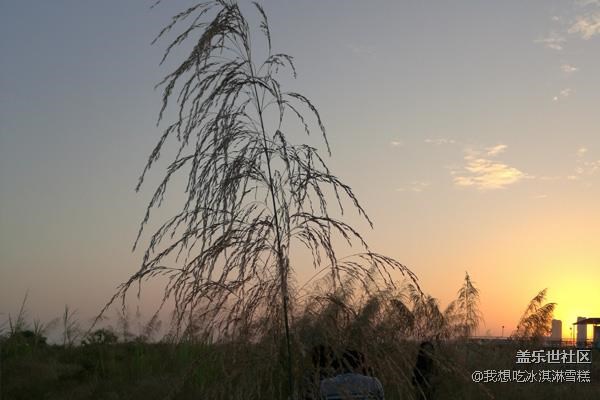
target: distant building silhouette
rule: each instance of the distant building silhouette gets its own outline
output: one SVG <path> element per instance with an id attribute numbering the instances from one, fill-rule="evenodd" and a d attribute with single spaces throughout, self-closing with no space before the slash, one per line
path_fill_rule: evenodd
<path id="1" fill-rule="evenodd" d="M 592 318 L 578 317 L 577 322 L 572 325 L 577 325 L 577 347 L 583 347 L 587 345 L 587 325 L 593 325 L 593 331 L 592 346 L 600 350 L 600 318 Z"/>
<path id="2" fill-rule="evenodd" d="M 586 343 L 587 337 L 587 325 L 579 323 L 587 318 L 583 317 L 577 317 L 577 347 L 584 347 Z"/>
<path id="3" fill-rule="evenodd" d="M 550 339 L 552 343 L 560 343 L 562 340 L 562 321 L 560 320 L 553 319 L 552 322 L 552 327 Z"/>

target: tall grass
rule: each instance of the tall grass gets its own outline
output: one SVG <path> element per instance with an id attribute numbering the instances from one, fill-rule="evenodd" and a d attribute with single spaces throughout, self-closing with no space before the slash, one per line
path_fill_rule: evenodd
<path id="1" fill-rule="evenodd" d="M 479 307 L 479 290 L 474 285 L 468 273 L 466 273 L 463 286 L 460 289 L 458 293 L 458 298 L 456 302 L 456 308 L 457 316 L 460 322 L 459 328 L 462 336 L 467 337 L 472 335 L 478 328 L 482 320 L 482 316 Z"/>
<path id="2" fill-rule="evenodd" d="M 533 339 L 538 340 L 549 334 L 551 330 L 551 325 L 556 304 L 552 302 L 543 304 L 546 298 L 547 289 L 543 289 L 535 296 L 532 299 L 526 308 L 520 319 L 516 330 L 513 334 L 513 337 L 521 339 Z"/>
<path id="3" fill-rule="evenodd" d="M 136 188 L 140 189 L 149 170 L 170 144 L 176 153 L 147 208 L 134 247 L 138 245 L 152 210 L 161 205 L 173 176 L 182 176 L 186 182 L 184 190 L 186 200 L 181 210 L 161 225 L 151 236 L 140 269 L 121 285 L 105 310 L 119 297 L 124 302 L 131 285 L 158 276 L 167 277 L 162 305 L 171 299 L 174 305 L 172 337 L 182 339 L 191 335 L 221 341 L 251 340 L 255 343 L 285 343 L 282 349 L 288 376 L 287 395 L 294 394 L 293 308 L 297 308 L 291 283 L 295 281 L 296 267 L 290 257 L 290 248 L 303 245 L 311 252 L 315 270 L 327 265 L 331 296 L 337 295 L 348 278 L 359 282 L 364 290 L 393 287 L 392 270 L 405 274 L 416 286 L 416 278 L 408 268 L 393 259 L 373 252 L 358 231 L 334 215 L 352 209 L 373 225 L 351 188 L 330 171 L 319 149 L 302 143 L 301 137 L 315 131 L 321 135 L 327 155 L 331 153 L 324 124 L 316 106 L 303 94 L 286 90 L 277 78 L 279 71 L 286 70 L 296 77 L 292 56 L 274 51 L 266 11 L 257 3 L 252 3 L 259 20 L 258 28 L 253 29 L 238 4 L 232 0 L 216 0 L 197 4 L 174 16 L 154 41 L 170 37 L 162 62 L 166 61 L 174 50 L 188 46 L 189 53 L 158 85 L 163 91 L 159 122 L 171 115 L 174 121 L 168 124 L 149 158 Z M 340 259 L 334 245 L 336 237 L 362 250 L 352 258 Z M 262 35 L 262 48 L 252 41 L 256 30 Z M 335 214 L 330 208 L 331 201 L 336 206 Z"/>
<path id="4" fill-rule="evenodd" d="M 210 343 L 200 340 L 173 341 L 166 337 L 159 342 L 147 342 L 140 338 L 150 320 L 145 321 L 138 312 L 121 314 L 127 321 L 127 335 L 117 335 L 123 325 L 117 315 L 115 329 L 103 328 L 94 332 L 95 339 L 71 346 L 45 344 L 45 340 L 35 341 L 19 333 L 0 336 L 0 395 L 4 399 L 166 399 L 285 399 L 287 374 L 281 367 L 285 341 L 262 337 L 251 340 L 238 336 L 230 340 Z M 328 290 L 327 276 L 308 290 L 301 305 L 295 308 L 291 329 L 295 332 L 292 348 L 296 355 L 293 366 L 295 385 L 299 398 L 316 390 L 318 383 L 309 373 L 312 369 L 311 350 L 315 344 L 330 344 L 338 354 L 350 348 L 364 353 L 369 371 L 382 381 L 387 399 L 416 399 L 418 394 L 411 382 L 419 341 L 430 340 L 435 344 L 434 356 L 436 369 L 431 381 L 435 398 L 452 399 L 514 399 L 563 398 L 568 395 L 584 399 L 595 399 L 600 388 L 594 379 L 591 384 L 474 384 L 469 376 L 474 370 L 495 369 L 515 369 L 516 350 L 539 348 L 539 343 L 517 340 L 480 342 L 466 339 L 460 332 L 460 321 L 426 325 L 422 323 L 431 315 L 445 316 L 431 296 L 418 296 L 409 285 L 366 295 L 358 281 L 345 281 L 334 294 Z M 592 363 L 592 379 L 600 373 L 600 364 Z M 25 316 L 22 320 L 25 326 L 31 325 Z M 596 350 L 592 358 L 597 359 L 600 355 Z M 24 305 L 21 314 L 27 315 Z"/>

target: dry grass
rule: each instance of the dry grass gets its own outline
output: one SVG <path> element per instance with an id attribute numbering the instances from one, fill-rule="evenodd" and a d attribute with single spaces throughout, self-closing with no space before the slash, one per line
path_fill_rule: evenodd
<path id="1" fill-rule="evenodd" d="M 174 303 L 171 337 L 182 340 L 193 336 L 220 342 L 251 341 L 277 343 L 284 337 L 289 394 L 294 392 L 293 355 L 293 310 L 299 308 L 292 285 L 297 271 L 290 259 L 290 249 L 303 246 L 311 253 L 315 270 L 327 264 L 330 296 L 336 296 L 347 281 L 358 282 L 367 291 L 393 287 L 392 270 L 406 275 L 416 287 L 416 278 L 409 269 L 397 261 L 372 251 L 359 232 L 335 215 L 353 209 L 373 226 L 351 188 L 330 171 L 318 148 L 302 143 L 301 138 L 315 130 L 321 135 L 327 154 L 331 153 L 324 124 L 315 105 L 303 94 L 285 90 L 277 78 L 279 71 L 286 69 L 296 77 L 292 56 L 272 51 L 272 39 L 265 10 L 257 3 L 252 3 L 260 21 L 257 29 L 263 36 L 263 48 L 250 39 L 257 37 L 237 2 L 233 0 L 218 0 L 199 3 L 176 15 L 155 40 L 170 38 L 163 59 L 167 60 L 174 50 L 187 48 L 189 52 L 158 85 L 163 91 L 159 123 L 169 115 L 174 121 L 167 126 L 150 156 L 137 185 L 139 190 L 146 175 L 165 149 L 171 146 L 175 153 L 147 208 L 134 248 L 138 243 L 154 209 L 160 206 L 174 177 L 181 176 L 185 181 L 184 192 L 186 199 L 181 211 L 169 218 L 151 235 L 140 269 L 122 284 L 103 312 L 119 297 L 123 303 L 132 285 L 160 276 L 166 278 L 163 301 Z M 361 250 L 355 257 L 341 260 L 334 245 L 336 237 Z"/>
<path id="2" fill-rule="evenodd" d="M 287 399 L 287 377 L 284 360 L 285 341 L 283 336 L 269 335 L 251 338 L 238 336 L 211 342 L 199 337 L 189 337 L 183 342 L 170 340 L 168 335 L 160 342 L 147 342 L 147 333 L 155 323 L 150 319 L 133 333 L 129 313 L 117 315 L 117 328 L 113 331 L 107 327 L 81 344 L 47 345 L 45 339 L 28 330 L 7 332 L 0 339 L 0 393 L 2 399 L 198 399 Z M 600 388 L 596 377 L 600 376 L 600 352 L 594 351 L 591 367 L 592 384 L 563 384 L 498 383 L 476 384 L 471 381 L 471 373 L 476 370 L 525 369 L 515 363 L 516 351 L 522 349 L 535 350 L 543 347 L 539 341 L 526 340 L 482 341 L 465 339 L 459 328 L 462 324 L 445 319 L 431 296 L 421 296 L 409 285 L 400 290 L 388 290 L 366 295 L 358 281 L 346 281 L 335 294 L 327 292 L 328 278 L 316 283 L 304 293 L 302 306 L 294 310 L 291 327 L 293 340 L 290 346 L 295 355 L 292 368 L 297 398 L 301 399 L 319 384 L 314 379 L 311 353 L 314 345 L 329 345 L 338 355 L 350 348 L 365 354 L 366 369 L 383 383 L 386 399 L 416 399 L 417 394 L 411 382 L 419 344 L 425 338 L 434 342 L 434 371 L 431 380 L 435 399 L 522 399 L 563 398 L 567 393 L 581 399 L 596 399 Z M 20 313 L 21 327 L 28 328 L 24 302 Z M 442 318 L 435 324 L 428 319 L 433 315 Z M 137 312 L 135 318 L 141 320 Z"/>
<path id="3" fill-rule="evenodd" d="M 203 345 L 198 343 L 166 344 L 125 343 L 110 345 L 82 346 L 67 348 L 61 346 L 17 347 L 12 343 L 4 342 L 2 349 L 2 400 L 23 399 L 179 399 L 283 399 L 286 378 L 277 359 L 278 349 L 262 344 Z M 502 345 L 459 341 L 444 342 L 437 348 L 440 362 L 451 363 L 455 368 L 439 367 L 433 380 L 435 399 L 558 399 L 562 398 L 597 399 L 600 383 L 593 378 L 600 376 L 599 362 L 592 363 L 592 384 L 535 384 L 499 383 L 478 385 L 470 382 L 470 373 L 477 369 L 515 369 L 514 359 L 516 351 L 524 345 L 514 344 Z M 371 359 L 378 378 L 383 382 L 387 400 L 416 399 L 413 387 L 404 380 L 398 381 L 397 375 L 399 371 L 407 375 L 412 373 L 412 365 L 399 365 L 390 370 L 388 364 Z M 418 344 L 407 340 L 378 345 L 378 355 L 385 352 L 387 358 L 415 360 Z M 309 357 L 296 357 L 295 370 L 300 371 L 310 365 Z M 181 381 L 182 372 L 191 369 L 187 380 Z M 600 354 L 597 350 L 592 358 L 598 361 Z"/>

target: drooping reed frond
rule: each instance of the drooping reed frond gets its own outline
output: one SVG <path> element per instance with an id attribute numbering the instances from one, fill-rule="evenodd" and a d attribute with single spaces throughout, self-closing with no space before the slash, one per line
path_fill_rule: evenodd
<path id="1" fill-rule="evenodd" d="M 543 304 L 546 298 L 547 289 L 543 289 L 531 300 L 519 321 L 516 331 L 512 336 L 519 339 L 538 339 L 549 334 L 551 329 L 551 324 L 556 303 L 549 303 Z"/>
<path id="2" fill-rule="evenodd" d="M 482 320 L 482 316 L 479 307 L 479 290 L 474 285 L 468 273 L 466 273 L 463 286 L 459 289 L 458 296 L 455 305 L 455 309 L 459 323 L 459 330 L 461 335 L 465 337 L 471 336 L 476 330 Z"/>
<path id="3" fill-rule="evenodd" d="M 287 69 L 297 76 L 292 56 L 272 52 L 272 38 L 265 9 L 253 2 L 260 19 L 259 28 L 266 40 L 266 57 L 259 63 L 253 51 L 250 25 L 235 0 L 217 0 L 197 4 L 176 15 L 155 40 L 180 30 L 167 46 L 162 62 L 177 48 L 189 43 L 191 51 L 157 86 L 163 90 L 159 121 L 171 117 L 175 120 L 167 126 L 150 155 L 135 189 L 140 190 L 148 172 L 170 144 L 175 154 L 148 205 L 134 245 L 138 245 L 153 210 L 160 206 L 174 177 L 181 176 L 185 181 L 185 201 L 181 210 L 166 221 L 151 235 L 139 270 L 123 283 L 105 309 L 119 297 L 123 300 L 133 284 L 158 276 L 167 277 L 163 301 L 172 300 L 175 308 L 173 316 L 174 338 L 191 334 L 223 339 L 239 336 L 258 338 L 278 331 L 277 326 L 283 326 L 290 356 L 290 324 L 293 295 L 290 284 L 296 273 L 289 260 L 290 248 L 303 245 L 310 251 L 315 269 L 327 264 L 333 293 L 348 277 L 360 281 L 365 289 L 377 280 L 393 286 L 392 269 L 405 274 L 414 282 L 416 277 L 403 265 L 388 257 L 372 252 L 358 231 L 330 212 L 331 201 L 343 215 L 347 202 L 372 226 L 371 222 L 351 188 L 331 172 L 318 149 L 298 142 L 288 116 L 300 123 L 300 130 L 309 135 L 314 129 L 320 133 L 328 155 L 330 149 L 321 115 L 311 101 L 300 93 L 285 90 L 275 76 L 280 70 Z M 335 237 L 342 237 L 348 244 L 361 247 L 361 253 L 350 259 L 340 260 L 334 246 Z"/>

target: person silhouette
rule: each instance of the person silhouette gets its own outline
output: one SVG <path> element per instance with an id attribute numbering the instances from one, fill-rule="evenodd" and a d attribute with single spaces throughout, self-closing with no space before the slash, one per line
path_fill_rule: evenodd
<path id="1" fill-rule="evenodd" d="M 415 388 L 416 396 L 417 399 L 425 400 L 429 400 L 432 398 L 433 390 L 431 383 L 431 379 L 434 371 L 434 362 L 433 358 L 434 348 L 433 344 L 429 341 L 423 341 L 420 345 L 413 373 L 412 381 Z"/>
<path id="2" fill-rule="evenodd" d="M 333 364 L 338 373 L 337 375 L 331 378 L 326 378 L 322 380 L 320 386 L 321 400 L 344 400 L 348 399 L 357 400 L 384 400 L 384 391 L 381 383 L 376 377 L 365 375 L 367 372 L 364 354 L 357 351 L 347 349 L 343 354 L 341 359 L 336 358 Z"/>
<path id="3" fill-rule="evenodd" d="M 311 368 L 306 369 L 304 374 L 303 397 L 306 400 L 318 400 L 321 398 L 320 393 L 320 384 L 323 379 L 329 378 L 335 376 L 336 360 L 334 349 L 330 345 L 321 344 L 313 346 L 310 356 L 311 364 Z"/>

